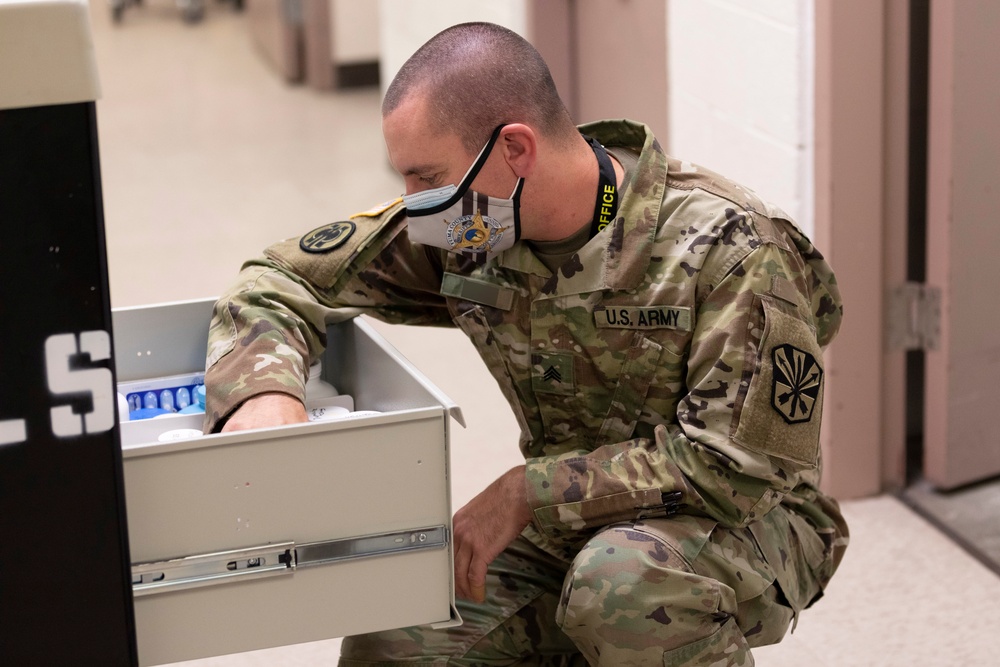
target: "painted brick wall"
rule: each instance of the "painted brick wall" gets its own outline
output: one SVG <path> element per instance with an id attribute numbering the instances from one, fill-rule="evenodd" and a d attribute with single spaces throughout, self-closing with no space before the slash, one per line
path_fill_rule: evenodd
<path id="1" fill-rule="evenodd" d="M 440 31 L 452 25 L 468 21 L 486 21 L 505 26 L 523 36 L 526 32 L 526 21 L 525 0 L 381 0 L 378 4 L 380 35 L 380 77 L 383 92 L 404 62 L 424 43 Z"/>
<path id="2" fill-rule="evenodd" d="M 790 213 L 808 235 L 812 233 L 813 133 L 812 126 L 813 0 L 670 0 L 667 19 L 668 36 L 669 128 L 666 150 L 676 157 L 702 165 L 754 189 L 759 195 Z"/>

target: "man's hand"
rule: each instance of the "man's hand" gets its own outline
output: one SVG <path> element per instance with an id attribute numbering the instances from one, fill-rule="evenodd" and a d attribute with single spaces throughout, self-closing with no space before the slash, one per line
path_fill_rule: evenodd
<path id="1" fill-rule="evenodd" d="M 531 513 L 526 497 L 524 465 L 510 470 L 495 481 L 456 513 L 453 519 L 456 593 L 460 597 L 477 602 L 484 602 L 487 567 L 520 533 L 531 520 Z"/>
<path id="2" fill-rule="evenodd" d="M 234 411 L 221 430 L 222 433 L 306 422 L 308 418 L 303 404 L 297 399 L 287 394 L 274 392 L 261 394 L 248 399 L 238 408 Z"/>

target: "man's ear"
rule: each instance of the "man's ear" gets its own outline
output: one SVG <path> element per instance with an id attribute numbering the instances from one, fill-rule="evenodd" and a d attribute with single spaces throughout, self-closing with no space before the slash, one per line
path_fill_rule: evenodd
<path id="1" fill-rule="evenodd" d="M 502 148 L 504 158 L 518 177 L 523 178 L 528 178 L 536 166 L 538 142 L 536 132 L 526 124 L 509 124 L 504 127 L 498 142 Z"/>

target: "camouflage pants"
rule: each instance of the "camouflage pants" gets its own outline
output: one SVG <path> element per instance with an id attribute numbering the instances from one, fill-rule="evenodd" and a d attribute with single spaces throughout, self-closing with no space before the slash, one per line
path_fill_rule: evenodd
<path id="1" fill-rule="evenodd" d="M 522 535 L 491 565 L 487 581 L 487 600 L 482 605 L 460 600 L 457 605 L 465 623 L 459 627 L 436 630 L 424 627 L 406 628 L 346 638 L 342 646 L 341 667 L 406 664 L 411 667 L 436 665 L 491 666 L 511 665 L 594 666 L 754 665 L 749 648 L 777 642 L 783 637 L 794 614 L 775 583 L 773 569 L 765 562 L 749 530 L 726 530 L 702 519 L 683 517 L 611 525 L 590 539 L 570 564 L 541 550 Z"/>

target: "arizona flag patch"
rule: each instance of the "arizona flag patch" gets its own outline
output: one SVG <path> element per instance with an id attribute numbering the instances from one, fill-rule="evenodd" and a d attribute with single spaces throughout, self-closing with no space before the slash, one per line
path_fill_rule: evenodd
<path id="1" fill-rule="evenodd" d="M 789 344 L 784 344 L 772 348 L 773 373 L 772 388 L 772 407 L 790 424 L 810 421 L 821 387 L 823 371 L 813 355 Z"/>

